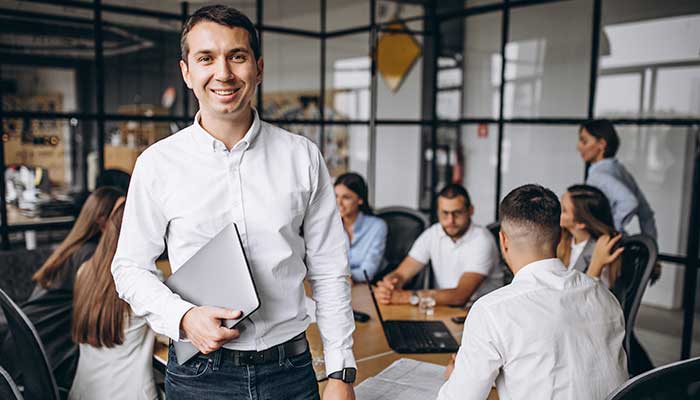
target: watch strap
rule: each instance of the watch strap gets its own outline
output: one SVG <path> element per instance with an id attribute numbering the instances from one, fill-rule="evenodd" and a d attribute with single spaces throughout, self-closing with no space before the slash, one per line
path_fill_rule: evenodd
<path id="1" fill-rule="evenodd" d="M 344 368 L 343 370 L 334 372 L 328 375 L 328 378 L 341 380 L 346 383 L 354 383 L 356 376 L 356 368 Z"/>

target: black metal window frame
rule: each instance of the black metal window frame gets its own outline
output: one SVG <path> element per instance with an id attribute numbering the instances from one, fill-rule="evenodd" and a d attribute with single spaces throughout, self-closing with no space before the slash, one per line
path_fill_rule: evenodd
<path id="1" fill-rule="evenodd" d="M 440 24 L 445 21 L 497 12 L 502 12 L 500 53 L 501 59 L 498 118 L 462 118 L 454 120 L 439 120 L 437 112 L 437 80 L 439 51 L 432 51 L 432 59 L 423 62 L 431 68 L 432 75 L 428 81 L 424 80 L 423 91 L 431 87 L 429 118 L 413 119 L 377 119 L 377 91 L 378 83 L 376 59 L 377 43 L 380 32 L 393 31 L 384 23 L 377 23 L 376 18 L 377 0 L 369 0 L 368 25 L 331 31 L 327 30 L 326 14 L 327 8 L 326 0 L 319 0 L 320 31 L 313 31 L 265 24 L 263 20 L 264 0 L 256 0 L 256 24 L 263 47 L 265 32 L 320 39 L 320 119 L 282 120 L 265 120 L 277 124 L 315 125 L 320 127 L 320 147 L 323 152 L 326 125 L 365 125 L 369 131 L 369 154 L 367 178 L 371 186 L 375 182 L 376 132 L 378 125 L 392 125 L 419 126 L 430 135 L 430 149 L 435 155 L 438 147 L 437 130 L 439 126 L 455 126 L 484 123 L 497 125 L 498 140 L 495 191 L 495 216 L 496 220 L 501 196 L 504 128 L 510 124 L 533 125 L 578 125 L 588 119 L 595 117 L 594 108 L 597 83 L 601 25 L 602 0 L 589 0 L 593 4 L 588 107 L 586 117 L 556 118 L 504 118 L 505 50 L 509 38 L 511 9 L 551 3 L 560 3 L 574 0 L 509 0 L 455 10 L 442 14 L 438 13 L 437 0 L 424 0 L 425 15 L 401 19 L 402 22 L 423 21 L 424 29 L 410 32 L 425 36 L 424 46 L 440 47 Z M 325 107 L 326 83 L 326 40 L 365 32 L 369 32 L 370 68 L 370 114 L 368 120 L 327 120 Z M 73 0 L 26 0 L 30 2 L 92 10 L 95 35 L 95 77 L 96 113 L 60 113 L 3 111 L 0 101 L 0 127 L 4 118 L 61 119 L 75 118 L 82 121 L 95 121 L 97 125 L 98 163 L 100 173 L 104 168 L 104 144 L 105 122 L 126 120 L 188 122 L 194 117 L 189 114 L 188 90 L 184 90 L 183 108 L 185 116 L 180 117 L 160 116 L 134 116 L 106 113 L 104 107 L 104 61 L 102 43 L 102 12 L 184 21 L 189 14 L 189 4 L 183 1 L 180 14 L 122 6 L 103 4 L 101 0 L 95 0 L 91 3 Z M 687 238 L 687 255 L 661 254 L 659 260 L 685 266 L 685 279 L 683 300 L 684 316 L 681 359 L 689 358 L 693 324 L 697 271 L 700 266 L 699 252 L 700 238 L 700 209 L 691 206 Z M 610 120 L 617 125 L 646 126 L 650 125 L 700 127 L 699 118 L 620 118 Z M 27 229 L 24 225 L 8 225 L 4 183 L 0 188 L 0 236 L 3 248 L 9 248 L 9 232 Z M 691 204 L 700 204 L 700 155 L 696 151 L 692 177 Z M 2 9 L 3 14 L 30 17 L 41 17 L 68 20 L 76 18 Z M 431 181 L 432 199 L 437 192 L 437 158 L 432 156 Z M 4 146 L 0 140 L 0 175 L 4 176 L 5 167 Z M 32 225 L 31 229 L 54 229 L 69 226 L 64 224 Z M 257 107 L 262 111 L 263 93 L 262 84 L 258 90 Z"/>

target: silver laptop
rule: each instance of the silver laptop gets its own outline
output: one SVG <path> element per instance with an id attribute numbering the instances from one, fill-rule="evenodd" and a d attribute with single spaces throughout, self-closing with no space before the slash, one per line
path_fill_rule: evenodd
<path id="1" fill-rule="evenodd" d="M 225 321 L 226 327 L 233 328 L 259 308 L 260 301 L 236 224 L 232 223 L 228 225 L 177 270 L 165 283 L 167 287 L 177 294 L 184 300 L 198 306 L 216 306 L 242 311 L 242 316 L 238 319 Z M 197 354 L 198 350 L 189 342 L 174 342 L 174 348 L 179 364 L 183 364 Z"/>

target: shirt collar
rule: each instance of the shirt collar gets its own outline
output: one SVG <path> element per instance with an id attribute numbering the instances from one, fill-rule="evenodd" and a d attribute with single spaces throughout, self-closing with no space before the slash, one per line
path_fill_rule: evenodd
<path id="1" fill-rule="evenodd" d="M 613 158 L 605 158 L 601 160 L 593 163 L 592 163 L 589 168 L 589 173 L 595 171 L 605 169 L 609 166 L 611 166 L 616 163 L 617 160 Z"/>
<path id="2" fill-rule="evenodd" d="M 215 138 L 202 127 L 200 121 L 201 116 L 198 111 L 194 118 L 193 127 L 194 129 L 193 136 L 197 145 L 202 151 L 215 152 L 226 149 L 225 144 L 221 141 Z M 252 107 L 253 117 L 252 124 L 242 139 L 234 145 L 234 149 L 242 146 L 247 150 L 257 137 L 260 131 L 261 123 L 257 110 Z"/>
<path id="3" fill-rule="evenodd" d="M 526 265 L 516 273 L 512 282 L 524 280 L 531 276 L 536 276 L 545 273 L 549 273 L 562 272 L 566 271 L 566 268 L 558 258 L 551 258 L 547 259 L 539 260 Z"/>

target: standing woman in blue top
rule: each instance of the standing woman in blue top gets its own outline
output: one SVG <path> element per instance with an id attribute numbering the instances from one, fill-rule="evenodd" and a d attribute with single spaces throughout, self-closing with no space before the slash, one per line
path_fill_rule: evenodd
<path id="1" fill-rule="evenodd" d="M 336 200 L 346 234 L 346 238 L 349 245 L 349 251 L 348 255 L 352 278 L 354 282 L 365 282 L 363 270 L 367 271 L 368 276 L 372 279 L 382 267 L 388 229 L 386 223 L 380 218 L 373 216 L 373 212 L 368 200 L 368 189 L 364 179 L 359 174 L 350 172 L 342 175 L 337 178 L 334 185 Z"/>
<path id="2" fill-rule="evenodd" d="M 657 231 L 654 214 L 646 198 L 639 188 L 634 178 L 620 162 L 615 158 L 620 142 L 617 132 L 610 121 L 603 119 L 589 121 L 581 125 L 577 149 L 586 163 L 590 163 L 586 184 L 599 188 L 609 200 L 612 209 L 615 229 L 625 234 L 625 227 L 636 214 L 638 218 L 642 232 L 657 240 Z"/>

